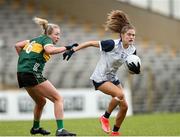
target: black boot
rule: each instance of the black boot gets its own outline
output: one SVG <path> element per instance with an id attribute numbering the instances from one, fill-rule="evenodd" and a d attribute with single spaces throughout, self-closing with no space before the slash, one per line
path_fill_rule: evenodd
<path id="1" fill-rule="evenodd" d="M 60 130 L 57 129 L 56 132 L 56 136 L 76 136 L 76 134 L 75 133 L 71 133 L 64 129 Z"/>
<path id="2" fill-rule="evenodd" d="M 39 134 L 44 135 L 49 135 L 51 133 L 49 131 L 45 130 L 42 128 L 31 128 L 30 133 L 33 135 Z"/>

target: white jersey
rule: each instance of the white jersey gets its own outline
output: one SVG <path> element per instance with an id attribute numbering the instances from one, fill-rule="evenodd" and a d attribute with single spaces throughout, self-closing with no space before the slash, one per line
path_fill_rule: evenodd
<path id="1" fill-rule="evenodd" d="M 96 67 L 93 73 L 90 78 L 90 79 L 96 81 L 94 82 L 112 81 L 117 81 L 118 79 L 117 75 L 117 71 L 121 65 L 125 62 L 125 58 L 126 59 L 128 55 L 132 54 L 136 54 L 136 48 L 132 45 L 128 45 L 130 46 L 126 49 L 123 48 L 122 41 L 119 39 L 115 40 L 111 40 L 101 41 L 99 42 L 100 46 L 101 56 L 99 62 L 98 62 Z"/>

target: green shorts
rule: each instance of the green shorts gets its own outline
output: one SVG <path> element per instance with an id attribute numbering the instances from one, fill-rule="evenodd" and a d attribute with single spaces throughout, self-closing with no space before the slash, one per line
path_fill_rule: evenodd
<path id="1" fill-rule="evenodd" d="M 37 85 L 47 80 L 41 73 L 37 73 L 23 72 L 17 72 L 17 76 L 19 87 L 20 88 L 25 87 L 29 87 Z"/>

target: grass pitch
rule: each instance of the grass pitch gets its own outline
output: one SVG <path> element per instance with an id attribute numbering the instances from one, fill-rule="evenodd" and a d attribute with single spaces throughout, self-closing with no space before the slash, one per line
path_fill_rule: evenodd
<path id="1" fill-rule="evenodd" d="M 180 136 L 180 113 L 173 113 L 171 114 L 156 114 L 138 115 L 127 117 L 126 118 L 122 126 L 120 131 L 121 131 L 123 136 Z M 100 125 L 98 118 L 91 118 L 87 119 L 65 119 L 64 122 L 64 127 L 70 131 L 77 133 L 78 136 L 109 136 L 101 130 Z M 32 125 L 32 121 L 0 121 L 0 136 L 30 136 L 30 135 L 29 131 Z M 50 130 L 51 132 L 51 136 L 55 135 L 56 126 L 56 122 L 53 120 L 42 120 L 41 125 L 43 127 Z M 111 122 L 111 126 L 112 128 L 115 119 L 111 117 L 110 122 Z"/>

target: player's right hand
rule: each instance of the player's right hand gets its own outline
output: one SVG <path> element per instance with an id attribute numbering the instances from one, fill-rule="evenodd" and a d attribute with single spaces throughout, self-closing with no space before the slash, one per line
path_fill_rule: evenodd
<path id="1" fill-rule="evenodd" d="M 73 47 L 77 47 L 78 45 L 78 43 L 75 43 L 69 46 L 65 46 L 67 51 L 68 50 L 69 50 L 73 48 Z"/>
<path id="2" fill-rule="evenodd" d="M 140 65 L 138 61 L 137 67 L 133 62 L 128 65 L 129 70 L 135 73 L 135 74 L 139 74 L 140 72 Z"/>
<path id="3" fill-rule="evenodd" d="M 63 60 L 67 60 L 68 61 L 71 57 L 72 55 L 75 51 L 72 49 L 68 50 L 63 53 Z"/>

